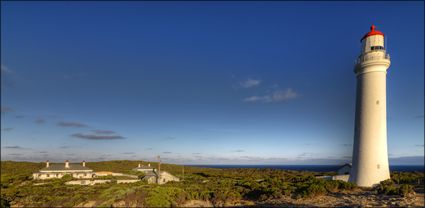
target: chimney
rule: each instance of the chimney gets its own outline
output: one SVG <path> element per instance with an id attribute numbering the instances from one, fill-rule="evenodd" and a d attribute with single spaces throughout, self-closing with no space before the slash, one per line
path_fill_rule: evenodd
<path id="1" fill-rule="evenodd" d="M 82 166 L 85 167 L 85 161 L 83 159 L 82 164 Z"/>
<path id="2" fill-rule="evenodd" d="M 65 168 L 69 168 L 69 161 L 67 159 L 65 162 Z"/>
<path id="3" fill-rule="evenodd" d="M 49 165 L 49 160 L 47 160 L 46 162 L 46 166 L 48 169 Z"/>
<path id="4" fill-rule="evenodd" d="M 141 166 L 140 162 L 138 165 L 138 168 L 142 167 Z"/>

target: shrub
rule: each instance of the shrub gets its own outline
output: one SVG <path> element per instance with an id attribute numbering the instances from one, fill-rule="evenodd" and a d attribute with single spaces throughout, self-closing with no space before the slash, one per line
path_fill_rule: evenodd
<path id="1" fill-rule="evenodd" d="M 374 189 L 380 194 L 391 195 L 395 195 L 406 196 L 410 194 L 414 193 L 413 186 L 408 184 L 403 184 L 399 186 L 395 185 L 393 181 L 390 179 L 383 181 Z"/>
<path id="2" fill-rule="evenodd" d="M 410 194 L 414 193 L 413 186 L 408 184 L 402 184 L 399 188 L 399 192 L 398 190 L 399 195 L 403 196 L 404 197 Z"/>

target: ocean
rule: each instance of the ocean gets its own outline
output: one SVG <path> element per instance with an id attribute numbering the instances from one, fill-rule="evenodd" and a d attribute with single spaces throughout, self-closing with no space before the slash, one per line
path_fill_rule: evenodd
<path id="1" fill-rule="evenodd" d="M 338 165 L 189 165 L 192 166 L 200 167 L 217 168 L 268 168 L 272 169 L 289 170 L 313 171 L 316 172 L 328 172 L 337 170 L 340 166 Z M 412 172 L 417 171 L 424 172 L 424 166 L 410 165 L 393 165 L 391 166 L 390 167 L 390 171 L 408 172 Z"/>

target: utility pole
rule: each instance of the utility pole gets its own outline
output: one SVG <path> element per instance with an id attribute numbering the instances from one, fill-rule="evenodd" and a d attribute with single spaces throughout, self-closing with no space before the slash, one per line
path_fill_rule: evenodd
<path id="1" fill-rule="evenodd" d="M 182 180 L 184 180 L 184 163 L 182 166 L 182 172 L 183 176 Z"/>
<path id="2" fill-rule="evenodd" d="M 160 172 L 160 168 L 161 162 L 159 154 L 157 157 L 158 163 L 158 173 L 157 182 L 159 185 L 161 180 L 160 179 L 161 175 Z"/>

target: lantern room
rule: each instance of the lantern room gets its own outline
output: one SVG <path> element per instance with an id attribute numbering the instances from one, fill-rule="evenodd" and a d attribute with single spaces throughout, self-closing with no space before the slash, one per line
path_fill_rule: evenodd
<path id="1" fill-rule="evenodd" d="M 369 32 L 365 34 L 361 40 L 362 44 L 362 54 L 370 52 L 381 51 L 385 51 L 384 42 L 384 34 L 380 31 L 376 30 L 376 26 L 372 25 Z"/>

